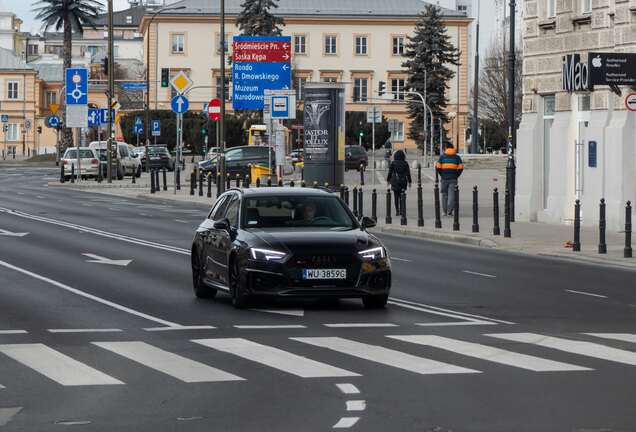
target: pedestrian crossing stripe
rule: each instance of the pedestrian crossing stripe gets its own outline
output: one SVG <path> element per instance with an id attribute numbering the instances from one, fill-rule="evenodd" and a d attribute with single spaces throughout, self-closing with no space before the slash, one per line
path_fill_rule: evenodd
<path id="1" fill-rule="evenodd" d="M 191 339 L 195 344 L 231 355 L 302 378 L 331 378 L 360 376 L 360 371 L 351 371 L 278 348 L 242 338 Z M 125 383 L 42 343 L 23 343 L 19 344 L 0 344 L 0 353 L 63 386 L 81 386 L 120 385 Z M 186 383 L 243 381 L 247 379 L 237 375 L 165 350 L 142 341 L 126 341 L 104 342 L 92 342 L 93 346 L 106 350 L 146 367 Z M 481 371 L 439 361 L 423 356 L 410 354 L 399 350 L 339 337 L 291 337 L 299 349 L 305 344 L 379 364 L 421 375 L 456 374 L 473 374 Z M 493 346 L 434 335 L 387 335 L 391 340 L 439 349 L 463 356 L 534 372 L 585 372 L 594 370 L 583 365 L 566 363 L 534 355 L 524 354 Z M 529 344 L 577 355 L 636 366 L 636 352 L 616 348 L 598 343 L 531 333 L 501 333 L 484 335 L 498 339 Z M 585 336 L 630 342 L 636 341 L 636 335 L 623 333 L 584 333 Z"/>

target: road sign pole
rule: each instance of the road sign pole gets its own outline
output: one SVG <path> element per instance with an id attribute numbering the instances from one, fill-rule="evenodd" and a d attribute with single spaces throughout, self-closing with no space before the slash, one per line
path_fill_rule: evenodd
<path id="1" fill-rule="evenodd" d="M 77 180 L 78 184 L 81 180 L 81 176 L 80 147 L 81 143 L 80 141 L 81 133 L 81 129 L 79 128 L 75 128 L 76 132 L 77 152 Z"/>
<path id="2" fill-rule="evenodd" d="M 226 184 L 225 159 L 224 155 L 225 149 L 225 103 L 226 99 L 225 86 L 225 43 L 225 0 L 220 0 L 220 62 L 220 98 L 221 100 L 219 126 L 219 141 L 220 153 L 217 159 L 220 163 L 218 164 L 217 173 L 220 172 L 220 186 L 219 191 L 224 193 Z"/>
<path id="3" fill-rule="evenodd" d="M 374 188 L 375 186 L 376 171 L 375 154 L 375 129 L 376 111 L 376 107 L 374 104 L 373 109 L 373 113 L 372 134 L 372 172 L 373 175 L 372 184 Z"/>

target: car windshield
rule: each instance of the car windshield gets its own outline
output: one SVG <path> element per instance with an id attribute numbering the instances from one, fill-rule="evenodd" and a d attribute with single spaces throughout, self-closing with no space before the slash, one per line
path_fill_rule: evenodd
<path id="1" fill-rule="evenodd" d="M 244 206 L 242 225 L 245 229 L 256 228 L 285 228 L 318 227 L 329 229 L 353 229 L 357 227 L 356 222 L 345 209 L 341 201 L 334 196 L 301 196 L 276 195 L 246 198 Z"/>
<path id="2" fill-rule="evenodd" d="M 154 155 L 168 154 L 168 153 L 167 149 L 163 148 L 149 148 L 149 153 L 151 156 Z"/>
<path id="3" fill-rule="evenodd" d="M 94 153 L 90 150 L 84 149 L 80 149 L 80 158 L 94 158 Z M 70 149 L 68 150 L 67 150 L 64 156 L 65 159 L 73 159 L 77 158 L 77 149 Z"/>

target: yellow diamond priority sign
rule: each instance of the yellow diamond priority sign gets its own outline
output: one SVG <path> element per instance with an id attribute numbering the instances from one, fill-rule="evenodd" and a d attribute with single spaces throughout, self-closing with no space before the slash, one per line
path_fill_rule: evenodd
<path id="1" fill-rule="evenodd" d="M 187 75 L 184 71 L 179 71 L 170 81 L 171 86 L 179 93 L 182 94 L 186 91 L 191 87 L 193 83 L 191 79 Z"/>
<path id="2" fill-rule="evenodd" d="M 59 104 L 55 103 L 52 103 L 48 105 L 50 110 L 53 115 L 57 114 L 57 113 L 59 109 Z"/>

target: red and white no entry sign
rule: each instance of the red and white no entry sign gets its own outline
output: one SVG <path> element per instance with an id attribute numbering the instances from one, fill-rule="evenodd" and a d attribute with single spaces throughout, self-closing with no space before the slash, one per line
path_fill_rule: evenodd
<path id="1" fill-rule="evenodd" d="M 216 98 L 211 100 L 210 101 L 208 105 L 208 114 L 209 118 L 213 121 L 219 121 L 220 117 L 220 111 L 221 103 L 220 99 Z"/>
<path id="2" fill-rule="evenodd" d="M 632 111 L 636 111 L 636 92 L 633 92 L 628 94 L 625 98 L 625 105 L 628 110 Z"/>

